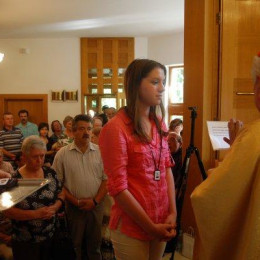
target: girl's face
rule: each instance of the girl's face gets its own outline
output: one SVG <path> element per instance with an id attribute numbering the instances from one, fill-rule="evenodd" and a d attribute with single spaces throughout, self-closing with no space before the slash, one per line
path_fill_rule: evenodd
<path id="1" fill-rule="evenodd" d="M 40 136 L 45 137 L 48 135 L 48 131 L 47 127 L 42 127 L 44 128 L 41 128 L 39 132 L 40 134 Z"/>
<path id="2" fill-rule="evenodd" d="M 165 76 L 164 71 L 160 68 L 154 68 L 147 76 L 147 77 L 142 79 L 139 90 L 139 94 L 140 102 L 147 106 L 155 106 L 160 104 L 162 100 L 162 95 L 165 89 L 164 85 L 165 83 Z"/>

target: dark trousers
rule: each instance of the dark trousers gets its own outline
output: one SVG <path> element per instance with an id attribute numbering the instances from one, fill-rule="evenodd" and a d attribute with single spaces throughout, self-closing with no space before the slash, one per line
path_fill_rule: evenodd
<path id="1" fill-rule="evenodd" d="M 69 224 L 72 238 L 77 257 L 77 260 L 102 260 L 100 249 L 102 239 L 101 235 L 101 231 L 103 215 L 103 203 L 99 204 L 97 207 L 90 211 L 84 211 L 80 210 L 76 207 L 68 203 L 67 207 L 66 207 Z"/>
<path id="2" fill-rule="evenodd" d="M 43 242 L 36 243 L 24 242 L 12 241 L 12 245 L 13 257 L 14 260 L 49 260 L 53 259 L 52 254 L 52 239 L 50 239 Z"/>

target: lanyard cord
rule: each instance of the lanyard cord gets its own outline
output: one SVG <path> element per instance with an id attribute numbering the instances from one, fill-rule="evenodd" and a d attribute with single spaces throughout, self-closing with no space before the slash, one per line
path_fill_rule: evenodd
<path id="1" fill-rule="evenodd" d="M 156 160 L 151 147 L 149 143 L 149 145 L 150 151 L 154 162 L 155 170 L 159 170 L 160 168 L 161 155 L 162 149 L 162 138 L 160 134 L 160 152 L 159 156 L 158 167 L 156 164 Z"/>

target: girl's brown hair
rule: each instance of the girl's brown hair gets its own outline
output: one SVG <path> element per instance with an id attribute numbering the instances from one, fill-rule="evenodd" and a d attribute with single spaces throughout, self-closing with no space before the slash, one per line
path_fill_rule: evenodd
<path id="1" fill-rule="evenodd" d="M 134 134 L 138 137 L 141 142 L 150 142 L 151 139 L 146 133 L 142 127 L 139 111 L 139 90 L 142 79 L 147 77 L 150 72 L 155 68 L 159 68 L 163 70 L 166 78 L 166 70 L 165 66 L 155 61 L 147 59 L 136 59 L 129 65 L 125 72 L 124 81 L 124 85 L 126 96 L 127 103 L 126 112 L 133 122 Z M 158 132 L 161 136 L 166 134 L 161 127 L 165 114 L 165 110 L 162 103 L 159 105 L 150 107 L 150 118 L 154 120 Z"/>

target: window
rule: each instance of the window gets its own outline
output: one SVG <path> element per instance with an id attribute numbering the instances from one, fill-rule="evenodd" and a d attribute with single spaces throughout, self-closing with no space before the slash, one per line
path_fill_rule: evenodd
<path id="1" fill-rule="evenodd" d="M 169 102 L 170 104 L 174 104 L 183 103 L 183 88 L 184 74 L 184 70 L 183 66 L 181 67 L 170 67 L 169 70 Z"/>
<path id="2" fill-rule="evenodd" d="M 168 124 L 172 119 L 177 118 L 182 118 L 183 116 L 183 105 L 184 99 L 183 95 L 184 75 L 184 66 L 182 65 L 180 66 L 170 66 L 168 67 L 169 71 L 169 76 L 168 83 L 169 81 L 168 94 Z"/>

